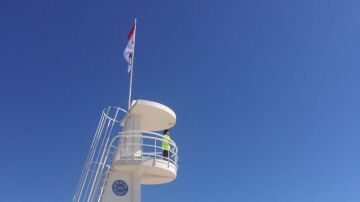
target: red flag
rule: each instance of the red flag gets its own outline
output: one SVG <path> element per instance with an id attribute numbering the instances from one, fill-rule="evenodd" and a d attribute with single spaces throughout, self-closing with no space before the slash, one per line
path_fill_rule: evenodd
<path id="1" fill-rule="evenodd" d="M 131 28 L 131 29 L 128 34 L 128 40 L 130 40 L 134 33 L 136 24 L 134 23 Z"/>

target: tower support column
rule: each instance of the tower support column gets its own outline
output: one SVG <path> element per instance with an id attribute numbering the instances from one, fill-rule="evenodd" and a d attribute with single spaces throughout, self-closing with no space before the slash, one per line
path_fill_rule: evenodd
<path id="1" fill-rule="evenodd" d="M 138 172 L 134 172 L 136 173 L 133 173 L 132 177 L 133 179 L 132 178 L 133 187 L 132 185 L 133 189 L 133 202 L 141 202 L 141 177 Z"/>
<path id="2" fill-rule="evenodd" d="M 138 172 L 127 172 L 111 171 L 110 170 L 109 175 L 104 191 L 103 195 L 101 199 L 102 202 L 141 202 L 141 177 Z"/>

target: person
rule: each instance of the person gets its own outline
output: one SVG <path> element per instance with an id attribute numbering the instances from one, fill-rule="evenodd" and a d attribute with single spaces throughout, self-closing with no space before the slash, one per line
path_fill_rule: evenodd
<path id="1" fill-rule="evenodd" d="M 170 146 L 170 145 L 169 141 L 171 140 L 170 137 L 169 131 L 170 130 L 166 129 L 163 131 L 164 135 L 162 139 L 162 148 L 163 156 L 163 160 L 169 160 Z"/>

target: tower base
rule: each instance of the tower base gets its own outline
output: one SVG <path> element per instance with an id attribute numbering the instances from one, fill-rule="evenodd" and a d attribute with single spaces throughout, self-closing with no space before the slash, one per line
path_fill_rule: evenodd
<path id="1" fill-rule="evenodd" d="M 104 187 L 104 192 L 101 198 L 101 202 L 141 202 L 141 179 L 140 175 L 136 172 L 121 172 L 114 170 L 109 170 L 109 176 L 106 183 Z"/>

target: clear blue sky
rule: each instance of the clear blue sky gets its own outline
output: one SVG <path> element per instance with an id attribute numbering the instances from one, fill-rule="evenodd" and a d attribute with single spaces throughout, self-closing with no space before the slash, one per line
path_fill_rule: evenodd
<path id="1" fill-rule="evenodd" d="M 64 202 L 72 200 L 102 109 L 110 105 L 127 108 L 128 78 L 126 63 L 122 56 L 127 41 L 126 37 L 134 18 L 138 18 L 133 95 L 137 98 L 159 101 L 172 108 L 177 114 L 177 125 L 171 132 L 180 149 L 180 167 L 177 180 L 167 185 L 143 186 L 143 201 L 202 202 L 360 202 L 360 196 L 360 78 L 360 2 L 356 0 L 305 0 L 301 1 L 275 0 L 171 1 L 167 0 L 101 1 L 4 0 L 0 3 L 0 200 L 4 202 Z"/>

